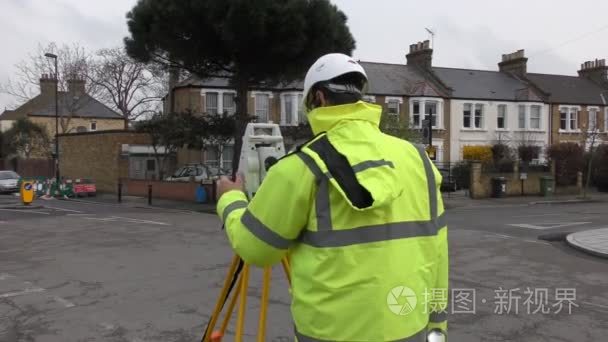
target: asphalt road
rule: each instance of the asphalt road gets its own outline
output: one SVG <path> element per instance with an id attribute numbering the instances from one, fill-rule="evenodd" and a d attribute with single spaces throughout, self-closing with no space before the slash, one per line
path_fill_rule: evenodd
<path id="1" fill-rule="evenodd" d="M 21 211 L 0 209 L 0 341 L 198 341 L 201 336 L 225 277 L 232 255 L 217 218 L 212 215 L 157 209 L 143 209 L 65 201 L 46 201 L 43 209 Z M 586 204 L 518 206 L 505 205 L 459 208 L 449 211 L 451 271 L 450 341 L 604 341 L 608 335 L 608 262 L 572 249 L 563 243 L 538 240 L 538 236 L 549 233 L 608 227 L 607 203 Z M 289 312 L 289 295 L 282 270 L 278 266 L 273 272 L 267 341 L 293 341 Z M 261 270 L 255 269 L 251 276 L 245 341 L 254 341 L 261 290 Z M 571 299 L 570 313 L 567 301 L 562 301 L 561 312 L 558 297 Z M 536 295 L 526 302 L 529 292 Z"/>

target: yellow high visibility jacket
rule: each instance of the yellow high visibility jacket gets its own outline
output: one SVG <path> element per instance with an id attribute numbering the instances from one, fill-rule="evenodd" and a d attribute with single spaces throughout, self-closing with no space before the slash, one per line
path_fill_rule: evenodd
<path id="1" fill-rule="evenodd" d="M 242 191 L 228 191 L 218 200 L 217 211 L 223 221 L 231 246 L 246 263 L 261 266 L 274 265 L 286 255 L 291 265 L 292 293 L 291 309 L 297 341 L 426 341 L 426 333 L 431 329 L 442 329 L 447 335 L 448 261 L 447 228 L 440 191 L 441 176 L 424 151 L 410 143 L 382 133 L 378 128 L 382 107 L 360 101 L 354 104 L 318 108 L 309 113 L 308 118 L 316 137 L 273 165 L 250 203 Z"/>

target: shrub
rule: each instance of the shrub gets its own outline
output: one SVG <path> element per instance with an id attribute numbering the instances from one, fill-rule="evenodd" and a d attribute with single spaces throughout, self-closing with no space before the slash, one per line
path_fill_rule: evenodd
<path id="1" fill-rule="evenodd" d="M 520 160 L 526 163 L 530 163 L 533 159 L 537 158 L 540 152 L 540 148 L 539 146 L 529 145 L 523 145 L 518 147 L 518 155 Z"/>
<path id="2" fill-rule="evenodd" d="M 597 187 L 599 191 L 608 192 L 608 145 L 603 145 L 598 147 L 594 154 L 592 178 L 594 183 Z"/>
<path id="3" fill-rule="evenodd" d="M 493 160 L 492 147 L 490 146 L 463 146 L 463 160 L 474 161 L 489 162 Z"/>
<path id="4" fill-rule="evenodd" d="M 556 185 L 571 185 L 576 184 L 577 173 L 583 170 L 584 158 L 584 150 L 580 145 L 570 142 L 560 143 L 550 146 L 547 152 L 549 159 L 555 162 L 556 180 Z"/>
<path id="5" fill-rule="evenodd" d="M 492 154 L 494 163 L 498 164 L 503 161 L 507 160 L 511 161 L 513 159 L 512 156 L 512 152 L 511 148 L 507 145 L 501 143 L 497 143 L 491 147 Z"/>
<path id="6" fill-rule="evenodd" d="M 470 185 L 470 163 L 466 161 L 460 161 L 455 164 L 451 171 L 453 177 L 455 181 L 459 187 L 464 189 L 468 189 Z"/>

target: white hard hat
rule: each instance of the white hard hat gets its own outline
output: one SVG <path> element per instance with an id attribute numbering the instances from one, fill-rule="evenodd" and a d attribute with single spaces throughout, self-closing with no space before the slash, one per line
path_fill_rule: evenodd
<path id="1" fill-rule="evenodd" d="M 303 100 L 303 104 L 305 108 L 308 95 L 311 89 L 316 83 L 330 80 L 337 77 L 345 74 L 354 72 L 359 73 L 364 77 L 365 81 L 367 81 L 367 76 L 362 66 L 350 56 L 339 53 L 331 53 L 320 57 L 310 68 L 307 73 L 304 81 Z"/>

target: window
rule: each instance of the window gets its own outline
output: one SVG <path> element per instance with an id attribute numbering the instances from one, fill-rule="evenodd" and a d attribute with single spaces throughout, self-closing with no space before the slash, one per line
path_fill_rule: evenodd
<path id="1" fill-rule="evenodd" d="M 148 159 L 146 162 L 146 170 L 149 171 L 155 171 L 155 160 L 153 159 Z"/>
<path id="2" fill-rule="evenodd" d="M 483 104 L 475 104 L 475 111 L 474 124 L 474 128 L 482 128 L 483 124 Z"/>
<path id="3" fill-rule="evenodd" d="M 298 93 L 282 93 L 281 96 L 281 125 L 295 125 L 305 122 L 305 116 L 303 112 L 302 101 L 303 95 Z"/>
<path id="4" fill-rule="evenodd" d="M 432 98 L 424 99 L 426 98 L 416 98 L 410 100 L 410 122 L 414 128 L 422 128 L 423 120 L 430 120 L 433 129 L 442 129 L 442 116 L 441 111 L 442 99 Z"/>
<path id="5" fill-rule="evenodd" d="M 231 115 L 236 113 L 235 93 L 224 93 L 223 95 L 222 108 L 223 106 L 222 112 L 225 112 Z"/>
<path id="6" fill-rule="evenodd" d="M 536 105 L 534 105 L 530 107 L 530 128 L 533 129 L 540 129 L 541 111 L 541 107 Z"/>
<path id="7" fill-rule="evenodd" d="M 211 114 L 213 115 L 218 114 L 218 94 L 219 93 L 209 92 L 205 94 L 206 98 L 205 107 L 206 105 L 206 113 Z"/>
<path id="8" fill-rule="evenodd" d="M 431 101 L 427 101 L 425 105 L 425 120 L 431 120 L 431 126 L 433 127 L 437 127 L 437 102 Z"/>
<path id="9" fill-rule="evenodd" d="M 293 122 L 293 107 L 294 109 L 293 102 L 293 96 L 286 96 L 284 101 L 285 105 L 284 110 L 285 115 L 284 118 L 284 123 L 288 124 L 292 124 Z"/>
<path id="10" fill-rule="evenodd" d="M 579 107 L 560 107 L 560 130 L 568 132 L 569 131 L 578 131 L 578 113 L 580 109 Z"/>
<path id="11" fill-rule="evenodd" d="M 90 130 L 92 131 L 96 131 L 97 129 L 97 123 L 94 121 L 90 123 Z"/>
<path id="12" fill-rule="evenodd" d="M 466 103 L 464 104 L 463 113 L 463 127 L 468 128 L 472 127 L 471 126 L 471 110 L 472 104 L 468 103 Z"/>
<path id="13" fill-rule="evenodd" d="M 413 120 L 413 124 L 415 127 L 419 127 L 421 126 L 420 113 L 420 102 L 418 101 L 414 101 L 413 104 L 413 114 L 412 112 Z"/>
<path id="14" fill-rule="evenodd" d="M 596 108 L 589 108 L 588 111 L 588 131 L 592 132 L 598 129 L 597 119 L 598 109 Z"/>
<path id="15" fill-rule="evenodd" d="M 502 104 L 503 105 L 498 105 L 497 110 L 497 128 L 500 129 L 505 129 L 506 127 L 506 105 Z"/>
<path id="16" fill-rule="evenodd" d="M 269 95 L 267 94 L 256 94 L 255 97 L 255 114 L 257 117 L 258 122 L 268 122 L 269 118 Z"/>
<path id="17" fill-rule="evenodd" d="M 303 103 L 302 105 L 303 100 L 303 96 L 302 94 L 298 94 L 298 100 L 297 104 L 298 112 L 298 123 L 306 123 L 306 115 L 304 114 L 303 107 Z"/>
<path id="18" fill-rule="evenodd" d="M 390 115 L 399 116 L 399 101 L 397 100 L 389 100 L 388 102 L 387 109 L 387 113 Z"/>
<path id="19" fill-rule="evenodd" d="M 526 127 L 526 106 L 524 105 L 519 105 L 518 108 L 518 128 L 523 129 L 527 128 Z"/>

